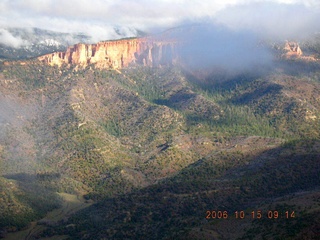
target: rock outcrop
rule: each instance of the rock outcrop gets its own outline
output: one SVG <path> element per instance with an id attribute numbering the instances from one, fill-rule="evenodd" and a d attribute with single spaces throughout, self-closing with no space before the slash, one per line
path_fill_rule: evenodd
<path id="1" fill-rule="evenodd" d="M 122 68 L 130 66 L 132 64 L 138 64 L 148 66 L 170 65 L 174 62 L 176 57 L 175 48 L 175 42 L 166 42 L 153 40 L 149 38 L 133 38 L 131 39 L 126 39 L 102 42 L 95 44 L 84 44 L 80 43 L 68 48 L 66 52 L 57 52 L 50 54 L 44 55 L 38 58 L 41 61 L 47 64 L 61 66 L 62 64 L 77 65 L 81 67 L 85 67 L 93 63 L 98 68 L 102 69 L 113 68 Z"/>
<path id="2" fill-rule="evenodd" d="M 318 61 L 318 60 L 315 55 L 308 55 L 304 54 L 300 47 L 298 43 L 286 41 L 286 42 L 282 50 L 281 58 L 295 60 L 293 59 L 297 59 L 310 62 Z"/>
<path id="3" fill-rule="evenodd" d="M 302 50 L 301 49 L 298 44 L 299 43 L 286 41 L 285 45 L 283 49 L 284 53 L 283 53 L 282 57 L 289 59 L 294 58 L 298 58 L 302 56 L 303 54 Z"/>

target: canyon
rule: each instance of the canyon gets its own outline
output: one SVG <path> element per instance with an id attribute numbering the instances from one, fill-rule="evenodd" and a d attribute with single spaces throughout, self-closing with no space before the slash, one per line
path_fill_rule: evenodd
<path id="1" fill-rule="evenodd" d="M 63 65 L 71 66 L 72 65 L 77 66 L 77 68 L 84 68 L 90 65 L 98 69 L 118 69 L 125 68 L 136 65 L 154 67 L 175 65 L 183 59 L 184 59 L 182 52 L 190 45 L 185 45 L 181 42 L 170 38 L 166 40 L 160 38 L 146 37 L 144 38 L 131 38 L 99 42 L 95 44 L 89 44 L 79 43 L 69 47 L 65 52 L 55 52 L 38 57 L 37 59 L 43 63 L 52 66 L 56 65 L 60 67 Z M 299 59 L 309 61 L 316 61 L 315 56 L 306 56 L 296 42 L 287 42 L 278 49 L 282 53 L 280 57 L 286 59 Z"/>
<path id="2" fill-rule="evenodd" d="M 0 63 L 0 95 L 1 99 L 0 132 L 0 238 L 11 239 L 85 239 L 197 239 L 211 239 L 217 236 L 221 239 L 273 239 L 276 235 L 280 238 L 301 239 L 305 236 L 311 239 L 318 234 L 319 216 L 319 177 L 320 66 L 318 62 L 304 61 L 309 54 L 314 54 L 307 45 L 281 42 L 273 48 L 275 63 L 261 71 L 258 67 L 244 71 L 224 72 L 209 65 L 207 73 L 203 66 L 215 56 L 227 59 L 226 67 L 232 67 L 232 57 L 244 59 L 253 52 L 245 50 L 242 44 L 221 53 L 226 43 L 218 45 L 209 37 L 202 41 L 186 38 L 174 41 L 169 34 L 162 38 L 134 38 L 100 42 L 95 44 L 76 44 L 61 51 L 34 58 Z M 234 212 L 240 209 L 259 209 L 264 215 L 258 225 L 247 212 L 244 225 L 236 226 Z M 218 222 L 212 215 L 218 212 L 212 206 L 223 206 L 223 211 L 229 211 L 229 220 Z M 280 209 L 296 213 L 295 217 L 280 216 Z M 279 211 L 279 220 L 268 219 L 267 214 Z M 196 63 L 200 70 L 192 72 L 189 62 Z M 273 51 L 269 41 L 263 47 Z M 292 228 L 296 236 L 292 238 Z"/>

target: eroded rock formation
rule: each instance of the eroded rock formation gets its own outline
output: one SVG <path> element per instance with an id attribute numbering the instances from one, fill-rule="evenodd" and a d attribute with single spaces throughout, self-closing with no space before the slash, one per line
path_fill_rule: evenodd
<path id="1" fill-rule="evenodd" d="M 50 54 L 44 55 L 38 58 L 41 61 L 50 65 L 74 64 L 83 67 L 93 64 L 98 68 L 121 68 L 130 66 L 130 64 L 137 64 L 149 66 L 171 65 L 175 59 L 176 56 L 175 51 L 175 42 L 167 42 L 157 41 L 147 38 L 134 38 L 132 39 L 125 39 L 112 41 L 100 42 L 96 44 L 77 44 L 68 48 L 66 52 L 57 52 Z"/>
<path id="2" fill-rule="evenodd" d="M 302 50 L 301 49 L 298 44 L 299 43 L 286 41 L 285 45 L 283 49 L 284 52 L 283 57 L 286 58 L 297 58 L 302 56 L 303 54 Z"/>
<path id="3" fill-rule="evenodd" d="M 282 47 L 282 52 L 281 57 L 285 59 L 293 59 L 291 60 L 297 59 L 310 62 L 314 61 L 318 61 L 318 60 L 315 55 L 306 55 L 301 49 L 298 43 L 286 41 L 286 42 L 283 48 Z"/>

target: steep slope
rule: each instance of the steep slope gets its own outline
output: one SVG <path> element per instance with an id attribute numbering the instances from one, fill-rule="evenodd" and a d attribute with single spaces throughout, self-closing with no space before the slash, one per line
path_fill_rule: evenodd
<path id="1" fill-rule="evenodd" d="M 320 64 L 311 62 L 307 63 L 303 61 L 297 60 L 293 62 L 284 60 L 275 62 L 276 67 L 258 74 L 249 72 L 239 75 L 229 74 L 225 72 L 214 74 L 202 79 L 192 76 L 190 78 L 190 82 L 198 88 L 199 93 L 205 94 L 211 99 L 220 104 L 226 112 L 231 111 L 242 110 L 257 117 L 262 116 L 269 120 L 265 125 L 266 131 L 270 134 L 272 130 L 268 129 L 268 125 L 275 129 L 281 135 L 276 135 L 287 138 L 319 138 L 319 98 L 320 94 L 319 89 L 320 84 L 318 74 Z M 224 124 L 235 120 L 231 115 L 229 120 L 223 119 Z M 264 122 L 260 120 L 260 125 Z M 232 110 L 233 107 L 237 108 Z"/>
<path id="2" fill-rule="evenodd" d="M 152 175 L 162 169 L 163 163 L 172 166 L 177 162 L 177 153 L 173 159 L 167 154 L 174 150 L 181 150 L 195 156 L 184 167 L 178 168 L 175 175 L 166 174 L 164 179 L 142 189 L 137 189 L 128 194 L 107 198 L 70 218 L 68 224 L 74 224 L 72 228 L 56 228 L 51 230 L 56 234 L 70 234 L 75 240 L 82 237 L 91 238 L 111 238 L 115 239 L 132 238 L 165 239 L 175 238 L 186 239 L 210 239 L 217 237 L 222 239 L 239 238 L 250 238 L 254 239 L 280 237 L 298 239 L 304 234 L 315 240 L 317 235 L 318 194 L 320 165 L 318 121 L 319 107 L 318 102 L 319 92 L 318 67 L 312 65 L 311 79 L 292 74 L 289 62 L 283 61 L 282 71 L 267 73 L 258 75 L 247 73 L 239 75 L 212 75 L 205 79 L 199 79 L 175 70 L 180 75 L 172 75 L 172 70 L 145 70 L 141 68 L 122 70 L 124 78 L 118 81 L 124 86 L 138 92 L 138 96 L 161 106 L 166 106 L 180 113 L 185 118 L 182 135 L 174 135 L 171 141 L 158 145 L 159 150 L 146 162 L 154 168 Z M 206 219 L 208 212 L 228 211 L 228 219 Z M 282 216 L 278 222 L 267 216 L 270 211 L 282 212 Z M 263 211 L 262 220 L 252 218 L 251 212 Z M 236 219 L 236 210 L 245 212 L 246 220 Z M 310 118 L 307 111 L 312 110 L 316 117 Z M 165 162 L 155 164 L 163 155 Z M 151 149 L 146 149 L 144 155 L 149 156 Z M 295 63 L 303 68 L 306 63 Z M 268 136 L 273 138 L 259 137 L 250 135 Z M 150 177 L 150 170 L 143 171 Z M 153 85 L 148 81 L 152 75 Z M 49 231 L 42 236 L 50 236 Z M 137 151 L 142 157 L 141 148 Z M 286 218 L 286 211 L 291 214 Z M 199 98 L 203 99 L 198 106 Z M 274 138 L 277 136 L 285 139 Z"/>
<path id="3" fill-rule="evenodd" d="M 255 239 L 279 237 L 299 239 L 299 236 L 307 234 L 312 239 L 316 239 L 319 219 L 313 217 L 319 215 L 319 194 L 317 188 L 319 184 L 319 154 L 318 150 L 319 142 L 298 143 L 289 147 L 280 145 L 276 140 L 254 137 L 243 139 L 235 146 L 217 151 L 200 160 L 186 168 L 174 177 L 165 180 L 157 184 L 132 193 L 113 198 L 109 198 L 75 215 L 68 223 L 74 225 L 73 229 L 54 229 L 60 234 L 71 234 L 73 240 L 86 236 L 87 240 L 95 237 L 116 239 L 131 238 L 166 239 L 225 239 L 250 238 Z M 252 217 L 252 211 L 261 213 L 261 217 Z M 245 213 L 243 218 L 237 215 L 236 211 Z M 309 151 L 304 150 L 307 145 L 312 147 Z M 269 217 L 275 212 L 281 215 Z M 286 216 L 286 211 L 291 213 Z M 300 150 L 296 151 L 298 145 Z"/>
<path id="4" fill-rule="evenodd" d="M 220 238 L 247 237 L 259 227 L 265 230 L 270 222 L 246 221 L 246 228 L 230 220 L 226 228 L 218 231 L 219 221 L 206 219 L 207 211 L 228 211 L 232 216 L 235 211 L 266 210 L 277 210 L 276 202 L 283 206 L 286 201 L 291 204 L 287 210 L 296 211 L 308 225 L 310 218 L 318 213 L 316 192 L 319 185 L 319 102 L 320 88 L 319 75 L 320 69 L 318 63 L 301 60 L 280 60 L 274 66 L 259 72 L 241 72 L 215 71 L 203 75 L 169 64 L 162 64 L 164 49 L 173 43 L 147 43 L 137 39 L 126 40 L 90 45 L 79 44 L 62 53 L 44 56 L 39 59 L 1 64 L 0 91 L 2 113 L 0 120 L 1 169 L 2 215 L 0 225 L 4 232 L 23 228 L 28 222 L 41 219 L 47 212 L 61 205 L 61 199 L 57 193 L 70 193 L 83 196 L 89 201 L 96 201 L 95 205 L 61 221 L 58 226 L 47 225 L 45 231 L 37 233 L 37 237 L 68 234 L 74 239 L 113 238 L 146 238 L 150 239 L 195 238 L 203 234 L 209 238 L 218 234 Z M 290 227 L 295 226 L 295 238 L 307 232 L 311 237 L 318 221 L 310 224 L 310 228 L 298 225 L 297 219 L 292 219 L 291 225 L 286 222 L 283 231 L 279 231 L 279 236 L 289 237 Z M 297 203 L 310 196 L 316 197 L 305 205 Z M 233 223 L 240 233 L 229 232 Z M 301 199 L 293 195 L 307 190 Z M 44 194 L 35 195 L 35 188 Z M 53 64 L 53 55 L 59 64 Z M 293 200 L 288 201 L 287 196 L 293 196 Z M 279 230 L 279 225 L 274 224 L 274 229 Z M 133 51 L 128 48 L 132 42 Z M 43 204 L 49 199 L 48 205 Z"/>
<path id="5" fill-rule="evenodd" d="M 9 194 L 16 196 L 21 190 L 23 202 L 21 208 L 27 207 L 32 200 L 24 194 L 30 190 L 35 199 L 37 198 L 32 189 L 47 189 L 43 196 L 52 195 L 53 206 L 57 207 L 60 203 L 55 191 L 86 195 L 87 199 L 98 199 L 104 196 L 113 196 L 131 191 L 154 183 L 160 179 L 171 175 L 193 162 L 213 148 L 213 140 L 202 137 L 193 137 L 185 133 L 186 123 L 183 114 L 163 104 L 155 104 L 151 98 L 147 89 L 141 86 L 142 82 L 136 82 L 132 79 L 137 75 L 134 71 L 127 74 L 116 71 L 95 71 L 88 68 L 76 71 L 69 68 L 50 67 L 35 61 L 27 61 L 22 66 L 19 62 L 1 67 L 1 93 L 3 109 L 2 122 L 1 146 L 4 152 L 2 162 L 2 175 L 5 181 L 16 182 L 17 191 Z M 180 83 L 187 84 L 178 70 L 141 68 L 139 72 L 148 77 L 149 83 L 161 76 L 172 76 L 164 84 L 171 83 L 164 91 L 181 88 Z M 17 219 L 22 216 L 18 211 L 12 217 L 10 228 L 6 224 L 7 217 L 1 220 L 1 226 L 11 230 L 23 227 Z M 37 209 L 32 204 L 31 208 L 33 212 L 24 223 L 42 216 L 53 207 Z M 206 100 L 208 107 L 218 112 L 218 107 L 212 102 Z M 201 147 L 203 141 L 210 142 L 211 147 L 205 148 Z M 192 93 L 195 99 L 199 98 L 198 94 Z"/>

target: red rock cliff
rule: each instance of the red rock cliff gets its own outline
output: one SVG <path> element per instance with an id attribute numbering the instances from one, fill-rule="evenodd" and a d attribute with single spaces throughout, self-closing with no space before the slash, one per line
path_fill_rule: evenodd
<path id="1" fill-rule="evenodd" d="M 291 58 L 298 58 L 302 56 L 303 54 L 303 53 L 298 44 L 299 43 L 286 41 L 285 45 L 283 49 L 284 52 L 283 57 L 288 59 Z"/>
<path id="2" fill-rule="evenodd" d="M 132 39 L 125 39 L 113 41 L 100 42 L 96 44 L 77 44 L 68 48 L 66 52 L 57 52 L 39 57 L 39 60 L 50 65 L 74 64 L 83 67 L 93 64 L 98 68 L 120 68 L 127 67 L 131 64 L 139 64 L 149 66 L 155 66 L 172 64 L 175 57 L 175 42 L 169 42 L 157 41 L 147 38 L 136 38 Z"/>

